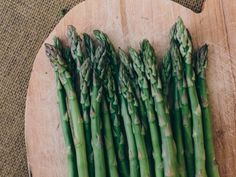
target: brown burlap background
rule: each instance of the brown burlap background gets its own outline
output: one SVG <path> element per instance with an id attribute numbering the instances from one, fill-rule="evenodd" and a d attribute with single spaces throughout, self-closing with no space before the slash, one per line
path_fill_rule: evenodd
<path id="1" fill-rule="evenodd" d="M 27 176 L 27 167 L 25 147 L 24 136 L 24 121 L 25 101 L 27 88 L 34 59 L 40 46 L 61 17 L 59 12 L 64 8 L 68 9 L 81 1 L 82 0 L 0 0 L 0 177 L 23 177 Z M 202 2 L 202 0 L 175 0 L 193 8 L 198 12 L 200 7 L 196 2 Z"/>
<path id="2" fill-rule="evenodd" d="M 38 51 L 44 40 L 60 19 L 60 10 L 64 8 L 69 8 L 77 4 L 80 0 L 0 0 L 0 177 L 27 177 L 27 167 L 24 136 L 24 121 L 25 101 L 27 88 L 34 59 Z"/>
<path id="3" fill-rule="evenodd" d="M 197 13 L 200 13 L 202 10 L 203 4 L 205 0 L 172 0 L 186 7 L 191 9 L 192 10 Z"/>

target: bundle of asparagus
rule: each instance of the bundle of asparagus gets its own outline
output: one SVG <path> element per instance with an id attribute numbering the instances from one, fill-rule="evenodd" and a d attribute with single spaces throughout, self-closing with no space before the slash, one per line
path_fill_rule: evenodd
<path id="1" fill-rule="evenodd" d="M 64 46 L 59 38 L 55 37 L 53 45 L 45 44 L 47 55 L 55 72 L 57 91 L 58 105 L 67 153 L 68 177 L 120 177 L 220 177 L 215 157 L 212 128 L 212 122 L 209 107 L 206 83 L 206 72 L 208 47 L 205 45 L 199 49 L 193 57 L 193 48 L 190 33 L 184 25 L 182 19 L 179 18 L 170 31 L 170 46 L 159 67 L 157 63 L 157 59 L 154 49 L 148 40 L 142 40 L 139 52 L 129 46 L 128 55 L 121 49 L 116 50 L 106 34 L 98 30 L 94 30 L 95 40 L 89 34 L 83 34 L 83 39 L 78 35 L 74 26 L 69 26 L 67 32 L 69 47 Z"/>

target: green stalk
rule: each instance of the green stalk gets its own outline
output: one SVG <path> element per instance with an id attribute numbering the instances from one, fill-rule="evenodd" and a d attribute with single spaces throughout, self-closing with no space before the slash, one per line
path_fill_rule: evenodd
<path id="1" fill-rule="evenodd" d="M 82 41 L 79 35 L 77 34 L 76 29 L 74 26 L 70 25 L 67 28 L 67 35 L 71 49 L 71 54 L 76 63 L 77 67 L 77 71 L 79 74 L 80 68 L 84 60 L 84 58 L 82 50 Z"/>
<path id="2" fill-rule="evenodd" d="M 67 114 L 66 99 L 65 92 L 60 82 L 58 72 L 55 72 L 57 87 L 57 100 L 60 116 L 60 122 L 62 129 L 64 138 L 64 142 L 66 147 L 67 157 L 67 163 L 68 177 L 76 177 L 78 174 L 77 170 L 76 161 L 75 147 L 74 147 L 72 134 L 69 121 L 68 112 Z"/>
<path id="3" fill-rule="evenodd" d="M 192 134 L 192 117 L 189 103 L 188 98 L 188 92 L 185 79 L 183 73 L 182 64 L 183 66 L 181 55 L 179 51 L 178 47 L 174 41 L 172 39 L 171 44 L 171 54 L 173 69 L 175 73 L 176 85 L 176 86 L 178 90 L 180 104 L 180 108 L 182 117 L 183 137 L 184 143 L 184 149 L 186 164 L 187 173 L 189 177 L 194 177 L 195 173 L 194 172 L 194 152 Z"/>
<path id="4" fill-rule="evenodd" d="M 139 175 L 139 168 L 138 155 L 136 146 L 135 141 L 135 140 L 132 127 L 131 119 L 128 113 L 128 110 L 126 101 L 124 97 L 122 95 L 121 98 L 121 113 L 124 123 L 125 130 L 127 138 L 128 145 L 129 159 L 129 165 L 130 177 L 138 177 Z"/>
<path id="5" fill-rule="evenodd" d="M 91 91 L 91 106 L 90 113 L 91 123 L 92 141 L 92 145 L 94 153 L 95 174 L 95 177 L 105 177 L 106 175 L 105 157 L 104 154 L 104 147 L 102 139 L 102 121 L 100 116 L 101 114 L 101 101 L 103 89 L 101 82 L 101 79 L 103 76 L 104 70 L 104 66 L 100 67 L 98 64 L 104 60 L 105 52 L 104 50 L 100 50 L 100 48 L 97 48 L 95 55 L 95 60 L 93 64 L 94 65 L 93 70 L 93 85 Z M 99 78 L 100 75 L 101 78 Z"/>
<path id="6" fill-rule="evenodd" d="M 91 63 L 89 58 L 87 58 L 84 62 L 81 67 L 80 76 L 80 94 L 81 92 L 80 99 L 81 97 L 80 102 L 82 106 L 85 132 L 86 146 L 88 161 L 89 172 L 89 176 L 92 177 L 95 175 L 94 172 L 94 159 L 93 150 L 91 142 L 91 130 L 90 111 L 91 104 L 90 95 L 90 90 L 91 84 L 92 72 Z"/>
<path id="7" fill-rule="evenodd" d="M 139 108 L 139 115 L 141 120 L 141 124 L 143 125 L 144 130 L 145 142 L 147 150 L 150 165 L 151 175 L 152 176 L 154 176 L 154 167 L 153 150 L 151 136 L 148 120 L 147 110 L 145 106 L 145 104 L 141 97 L 141 90 L 139 87 L 138 79 L 131 61 L 126 54 L 120 47 L 118 51 L 120 61 L 126 68 L 128 72 L 129 76 L 132 81 L 131 83 L 133 88 L 135 88 L 135 96 L 138 102 Z"/>
<path id="8" fill-rule="evenodd" d="M 174 35 L 175 40 L 178 42 L 180 52 L 184 62 L 184 71 L 186 79 L 187 86 L 189 98 L 190 98 L 190 103 L 192 112 L 193 126 L 194 151 L 195 161 L 195 177 L 206 177 L 205 158 L 204 139 L 203 134 L 202 115 L 201 108 L 199 102 L 195 84 L 195 74 L 192 67 L 192 43 L 191 38 L 186 28 L 183 23 L 182 19 L 178 17 L 178 21 L 176 23 Z"/>
<path id="9" fill-rule="evenodd" d="M 74 177 L 78 176 L 77 166 L 76 161 L 76 154 L 74 145 L 73 141 L 73 137 L 72 132 L 70 125 L 69 112 L 67 109 L 67 103 L 65 91 L 60 81 L 58 72 L 55 70 L 56 83 L 57 89 L 57 102 L 59 110 L 60 116 L 60 123 L 62 128 L 67 155 L 67 163 L 68 173 L 68 177 Z M 55 37 L 53 38 L 55 48 L 59 50 L 63 56 L 69 59 L 70 56 L 69 56 L 67 52 L 68 50 L 62 46 L 62 43 L 59 38 Z"/>
<path id="10" fill-rule="evenodd" d="M 155 164 L 155 176 L 158 177 L 163 177 L 164 175 L 162 160 L 161 155 L 160 135 L 159 134 L 158 124 L 155 112 L 154 107 L 153 99 L 149 89 L 148 81 L 145 75 L 144 66 L 143 62 L 138 54 L 133 48 L 129 48 L 129 53 L 132 59 L 134 69 L 138 77 L 138 82 L 139 86 L 141 89 L 141 97 L 145 105 L 147 111 L 148 121 L 150 129 L 151 137 L 151 142 L 153 149 L 153 157 Z"/>
<path id="11" fill-rule="evenodd" d="M 88 167 L 86 153 L 86 148 L 85 137 L 83 120 L 81 114 L 77 98 L 76 97 L 75 89 L 73 88 L 71 76 L 67 70 L 67 67 L 63 58 L 62 58 L 60 53 L 56 48 L 49 44 L 45 44 L 46 50 L 46 54 L 50 60 L 54 69 L 58 72 L 61 84 L 62 84 L 65 90 L 66 94 L 68 98 L 69 109 L 71 113 L 72 123 L 73 124 L 74 142 L 76 154 L 77 163 L 77 167 L 79 176 L 88 177 L 89 177 L 88 172 Z"/>
<path id="12" fill-rule="evenodd" d="M 111 117 L 113 128 L 113 133 L 116 150 L 118 165 L 119 171 L 121 176 L 123 177 L 127 177 L 129 176 L 128 169 L 127 160 L 126 156 L 124 135 L 123 135 L 121 122 L 120 113 L 119 101 L 117 96 L 118 92 L 118 74 L 119 64 L 116 52 L 114 47 L 108 36 L 104 33 L 98 30 L 94 30 L 94 34 L 97 40 L 104 46 L 105 46 L 107 52 L 107 56 L 109 60 L 112 75 L 108 75 L 108 84 L 107 88 L 109 96 L 108 102 L 109 104 L 109 108 L 111 112 Z"/>
<path id="13" fill-rule="evenodd" d="M 211 114 L 209 106 L 208 92 L 207 89 L 206 77 L 207 59 L 208 47 L 206 44 L 200 48 L 197 53 L 196 68 L 197 81 L 196 79 L 198 95 L 200 102 L 202 113 L 203 123 L 204 139 L 206 154 L 206 168 L 208 177 L 220 177 L 218 166 L 216 162 L 215 154 L 213 137 L 212 120 Z"/>
<path id="14" fill-rule="evenodd" d="M 165 54 L 162 62 L 159 69 L 160 69 L 160 75 L 162 83 L 162 87 L 163 93 L 164 98 L 167 105 L 168 106 L 169 106 L 168 103 L 169 90 L 169 86 L 172 74 L 172 69 L 171 60 L 170 51 L 167 51 L 166 54 Z"/>
<path id="15" fill-rule="evenodd" d="M 157 70 L 156 63 L 156 58 L 154 50 L 150 44 L 148 40 L 144 40 L 141 45 L 143 61 L 145 66 L 145 72 L 146 76 L 149 81 L 151 88 L 151 92 L 154 100 L 155 110 L 157 112 L 160 129 L 161 134 L 162 146 L 162 155 L 164 166 L 164 175 L 167 177 L 177 177 L 178 175 L 177 169 L 176 154 L 176 149 L 175 145 L 171 128 L 170 117 L 169 112 L 164 100 L 163 96 L 161 83 L 159 75 Z"/>
<path id="16" fill-rule="evenodd" d="M 172 125 L 173 129 L 174 139 L 176 143 L 177 155 L 177 159 L 179 176 L 182 177 L 187 177 L 186 167 L 185 163 L 184 152 L 183 142 L 182 133 L 182 125 L 181 112 L 179 102 L 179 98 L 177 84 L 176 78 L 174 81 L 174 86 L 173 90 L 174 94 L 173 99 L 174 99 L 173 106 L 173 124 Z"/>
<path id="17" fill-rule="evenodd" d="M 139 163 L 140 167 L 140 171 L 141 177 L 150 177 L 150 168 L 149 164 L 147 151 L 143 132 L 144 131 L 138 114 L 138 103 L 133 92 L 133 89 L 131 85 L 131 82 L 128 76 L 127 71 L 122 63 L 120 66 L 119 80 L 121 87 L 121 92 L 122 94 L 126 99 L 128 107 L 129 114 L 131 118 L 132 122 L 132 126 L 134 134 L 136 145 L 138 152 Z"/>
<path id="18" fill-rule="evenodd" d="M 107 158 L 108 166 L 109 176 L 112 177 L 119 177 L 117 165 L 116 154 L 115 155 L 115 150 L 112 133 L 112 129 L 110 119 L 110 114 L 106 100 L 106 99 L 107 98 L 103 97 L 102 105 L 103 115 L 102 117 L 103 121 L 103 128 L 104 138 L 106 149 Z"/>
<path id="19" fill-rule="evenodd" d="M 120 112 L 120 107 L 118 102 L 117 93 L 114 77 L 113 77 L 111 68 L 108 68 L 107 75 L 107 83 L 105 86 L 108 98 L 109 109 L 110 111 L 111 116 L 112 128 L 114 140 L 116 151 L 117 158 L 119 171 L 121 176 L 124 177 L 129 177 L 128 168 L 126 157 L 125 146 L 124 135 L 122 130 Z"/>
<path id="20" fill-rule="evenodd" d="M 112 70 L 113 76 L 117 82 L 118 80 L 118 76 L 119 64 L 117 56 L 116 51 L 111 41 L 107 35 L 108 34 L 106 34 L 99 30 L 94 30 L 93 32 L 97 40 L 103 45 L 104 45 L 107 51 L 107 57 L 108 57 L 110 61 L 108 61 L 112 64 L 110 66 Z M 124 168 L 123 170 L 125 170 Z"/>
<path id="21" fill-rule="evenodd" d="M 83 34 L 83 39 L 86 51 L 88 57 L 90 57 L 92 61 L 93 61 L 92 59 L 95 53 L 95 45 L 93 39 L 92 40 L 91 36 L 86 33 Z"/>

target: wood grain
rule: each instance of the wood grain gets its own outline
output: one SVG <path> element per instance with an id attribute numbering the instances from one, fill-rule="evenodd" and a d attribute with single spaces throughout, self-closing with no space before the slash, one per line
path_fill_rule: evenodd
<path id="1" fill-rule="evenodd" d="M 154 46 L 160 58 L 168 47 L 169 40 L 168 38 L 169 30 L 178 16 L 181 16 L 192 34 L 195 47 L 198 47 L 206 42 L 209 44 L 209 65 L 207 73 L 211 106 L 213 115 L 215 142 L 217 161 L 220 167 L 220 172 L 222 177 L 236 177 L 236 67 L 236 39 L 235 35 L 236 31 L 236 1 L 211 0 L 206 2 L 204 10 L 201 14 L 195 14 L 189 10 L 177 4 L 170 1 L 162 0 L 88 0 L 73 8 L 60 22 L 46 40 L 46 42 L 52 43 L 52 37 L 56 35 L 66 41 L 65 33 L 67 25 L 71 24 L 75 26 L 79 32 L 86 32 L 91 33 L 93 29 L 101 29 L 110 36 L 116 47 L 121 47 L 125 49 L 129 46 L 138 47 L 140 41 L 144 38 L 148 38 Z M 33 69 L 29 85 L 26 105 L 25 122 L 25 131 L 28 161 L 34 177 L 62 177 L 66 176 L 65 151 L 57 110 L 55 81 L 52 68 L 44 53 L 44 46 L 42 46 L 35 60 Z"/>

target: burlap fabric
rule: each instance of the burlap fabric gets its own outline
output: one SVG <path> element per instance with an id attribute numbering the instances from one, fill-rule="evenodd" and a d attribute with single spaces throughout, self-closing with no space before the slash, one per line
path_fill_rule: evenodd
<path id="1" fill-rule="evenodd" d="M 82 0 L 0 0 L 0 177 L 23 177 L 27 176 L 27 166 L 25 146 L 24 135 L 24 121 L 25 101 L 27 88 L 34 59 L 38 50 L 47 36 L 60 19 L 60 11 L 64 8 L 68 9 L 81 1 Z M 187 6 L 191 4 L 198 9 L 201 6 L 194 4 L 188 3 L 196 0 L 177 0 Z"/>
<path id="2" fill-rule="evenodd" d="M 61 17 L 60 14 L 61 9 L 65 8 L 69 8 L 77 4 L 80 0 L 0 0 L 0 177 L 27 177 L 27 166 L 24 135 L 24 121 L 25 101 L 27 88 L 34 59 L 38 51 L 44 40 L 57 23 Z"/>
<path id="3" fill-rule="evenodd" d="M 192 10 L 197 13 L 200 13 L 202 10 L 203 5 L 205 0 L 172 0 Z"/>

